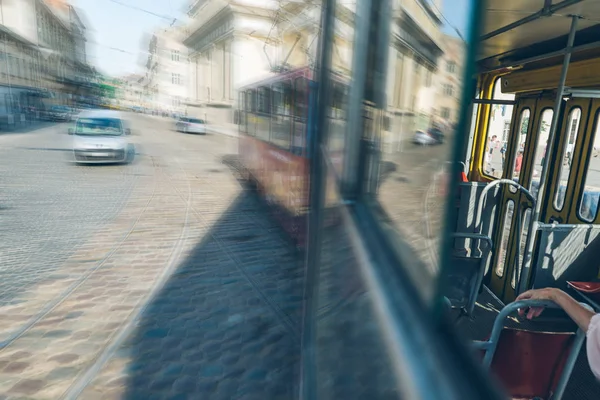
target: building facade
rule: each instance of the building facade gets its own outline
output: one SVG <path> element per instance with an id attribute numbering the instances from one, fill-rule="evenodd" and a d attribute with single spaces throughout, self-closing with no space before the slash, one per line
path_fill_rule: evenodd
<path id="1" fill-rule="evenodd" d="M 449 126 L 458 123 L 458 115 L 460 108 L 460 98 L 462 91 L 462 75 L 463 71 L 465 47 L 464 42 L 460 38 L 446 34 L 442 36 L 442 47 L 444 52 L 440 60 L 440 66 L 436 83 L 438 91 L 436 97 L 436 114 L 442 122 Z"/>
<path id="2" fill-rule="evenodd" d="M 238 103 L 237 90 L 243 85 L 277 72 L 279 68 L 291 68 L 312 65 L 316 58 L 321 10 L 318 2 L 238 0 L 196 0 L 191 4 L 188 14 L 191 20 L 187 27 L 183 42 L 190 50 L 190 109 L 215 124 L 231 124 L 235 122 L 235 109 Z M 442 9 L 439 0 L 433 3 L 427 0 L 393 1 L 393 23 L 387 81 L 387 115 L 383 140 L 385 149 L 391 151 L 399 148 L 399 143 L 412 136 L 417 129 L 426 129 L 440 112 L 436 100 L 444 37 L 441 31 L 442 23 L 437 10 Z M 333 59 L 334 71 L 347 76 L 351 75 L 356 3 L 344 3 L 337 4 Z"/>
<path id="3" fill-rule="evenodd" d="M 151 38 L 148 48 L 148 56 L 145 75 L 143 82 L 143 106 L 166 113 L 172 113 L 185 114 L 187 106 L 190 83 L 189 64 L 187 48 L 182 44 L 184 32 L 182 27 L 170 27 L 172 28 L 158 30 Z"/>
<path id="4" fill-rule="evenodd" d="M 78 95 L 84 95 L 93 70 L 87 65 L 85 46 L 85 27 L 75 9 L 64 1 L 20 0 L 3 0 L 0 4 L 0 30 L 2 34 L 2 43 L 0 43 L 0 124 L 12 125 L 33 118 L 34 109 L 37 117 L 40 110 L 52 104 L 71 104 Z"/>
<path id="5" fill-rule="evenodd" d="M 228 125 L 234 123 L 235 109 L 237 102 L 237 89 L 246 82 L 250 82 L 269 73 L 271 64 L 276 54 L 276 43 L 268 39 L 273 22 L 272 17 L 278 6 L 276 1 L 249 1 L 197 0 L 192 4 L 188 13 L 191 21 L 186 30 L 186 36 L 183 42 L 190 50 L 190 98 L 188 111 L 192 114 L 199 116 L 216 125 Z"/>

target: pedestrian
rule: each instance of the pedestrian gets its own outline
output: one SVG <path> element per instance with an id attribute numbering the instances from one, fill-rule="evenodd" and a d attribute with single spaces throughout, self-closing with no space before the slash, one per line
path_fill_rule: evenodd
<path id="1" fill-rule="evenodd" d="M 521 149 L 519 149 L 519 151 L 515 161 L 514 175 L 518 177 L 520 174 L 520 173 L 522 166 L 523 154 L 523 150 Z"/>
<path id="2" fill-rule="evenodd" d="M 497 137 L 498 136 L 494 135 L 489 139 L 486 151 L 486 172 L 488 172 L 492 170 L 492 166 L 491 165 L 493 155 L 494 147 L 498 144 L 496 143 L 497 139 Z"/>
<path id="3" fill-rule="evenodd" d="M 502 166 L 502 171 L 504 170 L 505 160 L 505 156 L 507 148 L 507 144 L 505 141 L 501 149 L 500 150 Z"/>

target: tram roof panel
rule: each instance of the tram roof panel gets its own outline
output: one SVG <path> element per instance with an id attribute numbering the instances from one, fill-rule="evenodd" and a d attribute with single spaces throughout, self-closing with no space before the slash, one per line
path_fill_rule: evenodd
<path id="1" fill-rule="evenodd" d="M 572 15 L 577 15 L 581 17 L 578 23 L 574 46 L 589 45 L 600 40 L 600 0 L 487 0 L 486 5 L 478 58 L 480 71 L 499 69 L 531 58 L 553 53 L 564 49 L 566 45 L 566 39 L 570 30 Z"/>

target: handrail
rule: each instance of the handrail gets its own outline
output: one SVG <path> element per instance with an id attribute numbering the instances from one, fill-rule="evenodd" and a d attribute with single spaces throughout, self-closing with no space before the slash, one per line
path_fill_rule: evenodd
<path id="1" fill-rule="evenodd" d="M 476 213 L 475 231 L 478 233 L 481 233 L 481 219 L 485 200 L 490 189 L 501 184 L 507 184 L 516 187 L 516 189 L 521 191 L 535 206 L 535 199 L 529 190 L 526 189 L 515 181 L 511 179 L 500 179 L 491 182 L 487 184 L 483 190 L 479 199 L 478 206 Z"/>

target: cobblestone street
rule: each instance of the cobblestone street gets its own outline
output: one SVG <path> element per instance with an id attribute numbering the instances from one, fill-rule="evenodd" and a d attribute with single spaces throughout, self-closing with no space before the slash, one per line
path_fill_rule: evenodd
<path id="1" fill-rule="evenodd" d="M 110 166 L 82 166 L 69 163 L 70 136 L 66 135 L 67 125 L 56 125 L 30 132 L 0 135 L 0 316 L 0 399 L 205 399 L 290 399 L 296 394 L 299 370 L 299 346 L 303 285 L 303 255 L 286 239 L 256 194 L 239 183 L 235 169 L 236 138 L 218 134 L 199 136 L 176 133 L 165 119 L 134 115 L 131 122 L 137 151 L 133 164 Z"/>

